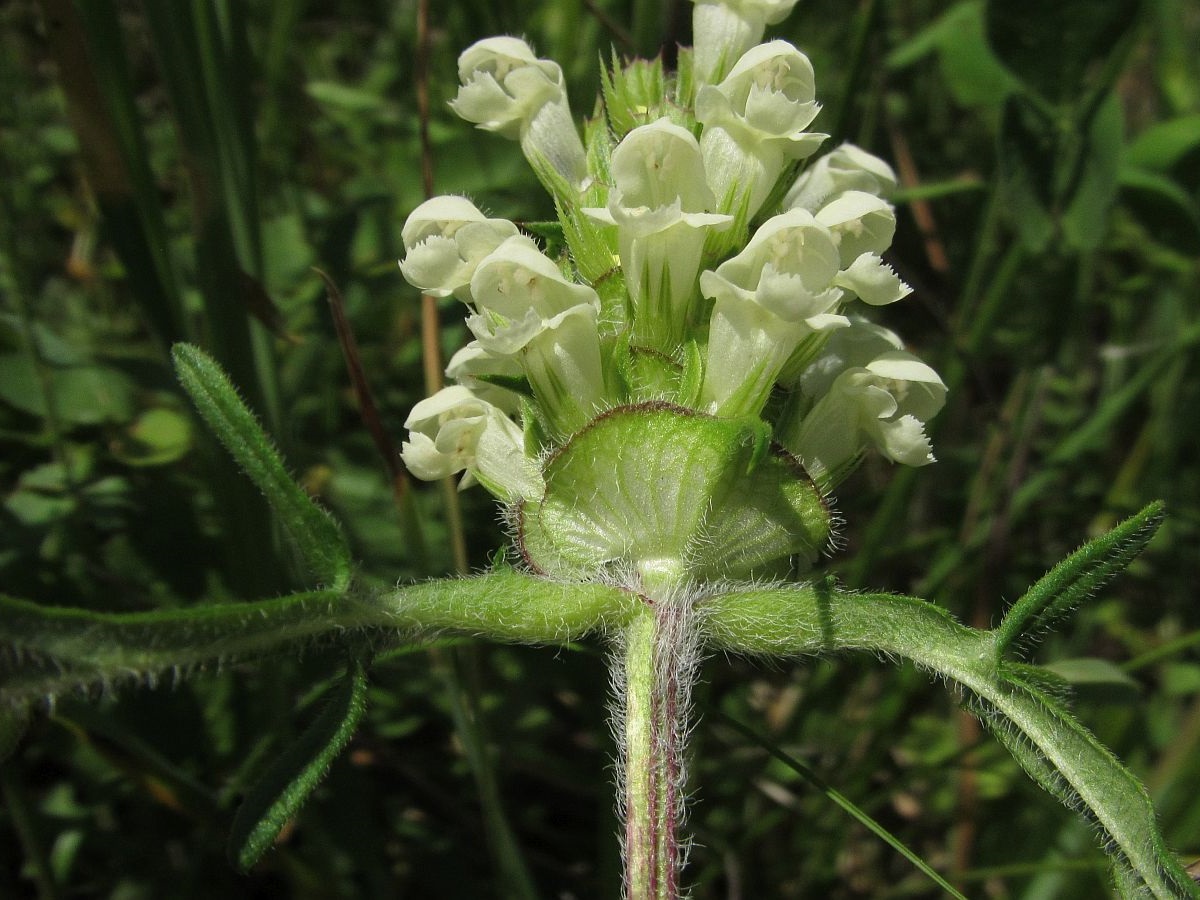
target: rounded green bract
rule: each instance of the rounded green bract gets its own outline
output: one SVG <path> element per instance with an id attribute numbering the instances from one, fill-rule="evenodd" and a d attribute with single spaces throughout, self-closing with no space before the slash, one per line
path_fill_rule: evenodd
<path id="1" fill-rule="evenodd" d="M 573 579 L 602 577 L 606 572 L 666 570 L 698 580 L 780 575 L 794 566 L 806 571 L 832 536 L 831 514 L 822 496 L 794 457 L 769 440 L 769 430 L 758 420 L 720 418 L 659 401 L 620 407 L 598 416 L 560 448 L 544 465 L 545 493 L 540 499 L 518 503 L 514 515 L 520 552 L 531 568 L 549 575 Z"/>

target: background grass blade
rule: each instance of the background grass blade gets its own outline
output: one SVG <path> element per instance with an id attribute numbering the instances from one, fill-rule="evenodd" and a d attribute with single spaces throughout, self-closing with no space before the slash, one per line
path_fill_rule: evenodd
<path id="1" fill-rule="evenodd" d="M 914 851 L 884 826 L 843 794 L 831 786 L 812 769 L 742 723 L 714 708 L 708 706 L 706 713 L 714 716 L 749 739 L 795 772 L 842 810 L 902 856 L 950 896 L 962 900 L 967 899 Z"/>

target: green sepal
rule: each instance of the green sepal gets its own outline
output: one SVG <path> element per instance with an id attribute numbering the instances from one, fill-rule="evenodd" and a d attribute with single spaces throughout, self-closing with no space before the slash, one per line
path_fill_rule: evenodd
<path id="1" fill-rule="evenodd" d="M 285 825 L 296 813 L 328 771 L 333 760 L 344 748 L 352 736 L 365 710 L 367 679 L 363 665 L 351 661 L 345 674 L 331 692 L 327 703 L 313 722 L 268 769 L 247 795 L 234 818 L 227 848 L 229 860 L 242 871 L 250 869 L 274 842 Z"/>
<path id="2" fill-rule="evenodd" d="M 622 66 L 614 50 L 611 68 L 602 68 L 602 89 L 608 120 L 614 135 L 618 141 L 635 128 L 655 121 L 670 112 L 664 100 L 666 87 L 662 59 L 632 61 L 628 65 Z"/>
<path id="3" fill-rule="evenodd" d="M 180 343 L 172 347 L 172 355 L 179 379 L 214 434 L 269 501 L 312 575 L 323 589 L 343 590 L 349 585 L 352 571 L 352 558 L 341 528 L 290 476 L 278 452 L 258 421 L 241 399 L 231 381 L 213 359 L 193 345 Z"/>
<path id="4" fill-rule="evenodd" d="M 477 373 L 470 376 L 475 380 L 504 389 L 524 397 L 533 398 L 533 391 L 528 379 L 523 376 L 514 376 L 489 373 Z"/>
<path id="5" fill-rule="evenodd" d="M 1034 640 L 1098 589 L 1104 582 L 1123 571 L 1151 540 L 1164 519 L 1164 505 L 1156 501 L 1103 535 L 1087 543 L 1055 566 L 1026 592 L 1010 609 L 996 630 L 997 652 L 1002 655 L 1009 651 L 1026 652 Z"/>
<path id="6" fill-rule="evenodd" d="M 657 350 L 631 345 L 630 336 L 626 333 L 617 338 L 612 355 L 614 366 L 621 379 L 628 397 L 634 402 L 661 400 L 668 397 L 674 398 L 679 395 L 682 379 L 682 367 L 668 356 Z"/>
<path id="7" fill-rule="evenodd" d="M 683 368 L 679 391 L 679 405 L 694 408 L 698 407 L 704 372 L 704 362 L 703 353 L 697 341 L 693 339 L 685 342 L 682 347 L 683 361 Z"/>
<path id="8" fill-rule="evenodd" d="M 547 255 L 553 258 L 558 255 L 557 251 L 562 248 L 565 242 L 563 227 L 561 221 L 553 220 L 531 222 L 527 221 L 521 221 L 521 230 L 535 237 L 540 238 L 544 245 Z"/>
<path id="9" fill-rule="evenodd" d="M 546 495 L 539 501 L 528 501 L 517 509 L 518 542 L 526 560 L 540 572 L 567 579 L 602 578 L 612 569 L 662 565 L 696 579 L 776 574 L 789 557 L 810 565 L 831 536 L 831 515 L 821 495 L 794 458 L 767 442 L 760 423 L 717 418 L 665 403 L 648 402 L 610 410 L 594 420 L 556 452 L 545 465 Z"/>

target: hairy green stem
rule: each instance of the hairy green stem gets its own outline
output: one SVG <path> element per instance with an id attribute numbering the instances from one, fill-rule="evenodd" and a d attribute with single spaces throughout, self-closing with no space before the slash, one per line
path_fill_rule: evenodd
<path id="1" fill-rule="evenodd" d="M 695 680 L 698 640 L 690 595 L 685 591 L 666 590 L 648 595 L 645 606 L 622 632 L 614 673 L 617 692 L 617 730 L 622 754 L 620 787 L 625 819 L 625 895 L 628 900 L 676 900 L 680 895 L 680 872 L 686 853 L 686 842 L 682 839 L 684 770 L 683 759 L 691 685 Z"/>

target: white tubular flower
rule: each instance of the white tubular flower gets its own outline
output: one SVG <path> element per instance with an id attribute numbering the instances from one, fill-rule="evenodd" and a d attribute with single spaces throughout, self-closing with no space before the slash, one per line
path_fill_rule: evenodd
<path id="1" fill-rule="evenodd" d="M 825 352 L 800 379 L 801 394 L 817 400 L 799 422 L 780 430 L 779 439 L 800 458 L 813 478 L 831 487 L 852 470 L 865 450 L 873 446 L 891 461 L 918 467 L 935 461 L 923 426 L 944 406 L 946 387 L 936 372 L 914 356 L 898 348 L 899 340 L 884 328 L 856 323 L 853 327 L 831 337 Z"/>
<path id="2" fill-rule="evenodd" d="M 532 239 L 522 235 L 507 239 L 478 264 L 471 281 L 471 295 L 476 304 L 510 319 L 524 316 L 527 310 L 534 309 L 543 317 L 550 317 L 571 307 L 587 303 L 599 304 L 598 296 L 592 288 L 571 281 L 564 276 L 556 263 L 543 254 Z"/>
<path id="3" fill-rule="evenodd" d="M 457 96 L 450 105 L 459 116 L 481 128 L 519 141 L 526 157 L 537 170 L 542 160 L 577 190 L 582 187 L 587 175 L 586 154 L 571 114 L 561 67 L 550 59 L 538 59 L 525 41 L 511 37 L 492 37 L 477 42 L 460 55 L 458 64 L 461 86 Z"/>
<path id="4" fill-rule="evenodd" d="M 520 409 L 520 394 L 486 380 L 486 376 L 495 376 L 504 379 L 520 379 L 525 376 L 518 359 L 496 356 L 483 349 L 477 341 L 472 341 L 454 353 L 445 369 L 446 376 L 455 382 L 470 389 L 475 395 L 511 415 Z"/>
<path id="5" fill-rule="evenodd" d="M 759 414 L 781 370 L 802 339 L 812 334 L 848 327 L 849 320 L 836 312 L 844 293 L 834 284 L 841 264 L 833 236 L 806 211 L 795 210 L 764 222 L 741 253 L 700 277 L 702 294 L 714 300 L 701 400 L 715 414 L 731 416 Z"/>
<path id="6" fill-rule="evenodd" d="M 437 297 L 453 295 L 464 301 L 470 301 L 468 285 L 478 263 L 506 239 L 518 233 L 516 226 L 507 220 L 488 218 L 466 198 L 455 196 L 439 196 L 423 202 L 408 217 L 400 234 L 407 254 L 400 264 L 401 272 L 407 281 L 425 293 Z"/>
<path id="7" fill-rule="evenodd" d="M 854 145 L 845 143 L 818 159 L 798 177 L 783 201 L 783 209 L 803 208 L 815 213 L 822 207 L 846 191 L 862 191 L 884 199 L 890 199 L 899 184 L 893 170 L 886 162 Z"/>
<path id="8" fill-rule="evenodd" d="M 804 131 L 821 109 L 815 98 L 815 76 L 809 59 L 786 41 L 778 40 L 750 48 L 721 82 L 700 87 L 696 102 L 696 119 L 705 125 L 700 142 L 707 178 L 717 200 L 717 208 L 748 220 L 761 206 L 788 162 L 811 155 L 828 135 Z"/>
<path id="9" fill-rule="evenodd" d="M 693 0 L 695 7 L 693 14 L 694 76 L 697 85 L 709 84 L 720 80 L 733 64 L 749 49 L 760 42 L 768 24 L 777 24 L 789 15 L 798 0 Z"/>
<path id="10" fill-rule="evenodd" d="M 524 454 L 524 440 L 521 428 L 497 408 L 475 396 L 469 389 L 458 385 L 445 388 L 415 405 L 405 424 L 410 431 L 410 440 L 402 445 L 401 456 L 407 468 L 414 476 L 427 480 L 442 479 L 463 470 L 467 472 L 459 483 L 460 490 L 477 481 L 498 498 L 508 501 L 542 496 L 544 485 L 536 464 Z"/>
<path id="11" fill-rule="evenodd" d="M 911 289 L 899 279 L 891 268 L 882 261 L 880 254 L 890 246 L 896 225 L 894 210 L 888 202 L 869 193 L 858 191 L 847 191 L 823 206 L 816 214 L 816 220 L 828 228 L 838 243 L 843 272 L 837 278 L 838 285 L 855 294 L 870 305 L 885 305 L 899 300 L 911 293 Z"/>
<path id="12" fill-rule="evenodd" d="M 551 425 L 562 434 L 570 434 L 607 403 L 597 321 L 600 300 L 592 288 L 566 280 L 556 265 L 527 238 L 511 238 L 480 264 L 470 286 L 480 312 L 466 320 L 481 349 L 494 357 L 517 359 Z"/>
<path id="13" fill-rule="evenodd" d="M 817 221 L 829 228 L 838 244 L 843 267 L 847 267 L 863 253 L 882 254 L 891 244 L 896 228 L 895 211 L 888 202 L 869 193 L 849 190 L 823 206 L 815 215 Z"/>
<path id="14" fill-rule="evenodd" d="M 613 151 L 610 164 L 614 183 L 606 209 L 589 208 L 583 211 L 601 221 L 617 226 L 619 254 L 632 311 L 634 343 L 669 353 L 674 351 L 691 319 L 696 277 L 708 230 L 728 227 L 731 216 L 710 213 L 714 199 L 707 185 L 699 144 L 690 132 L 664 119 L 633 129 Z"/>

